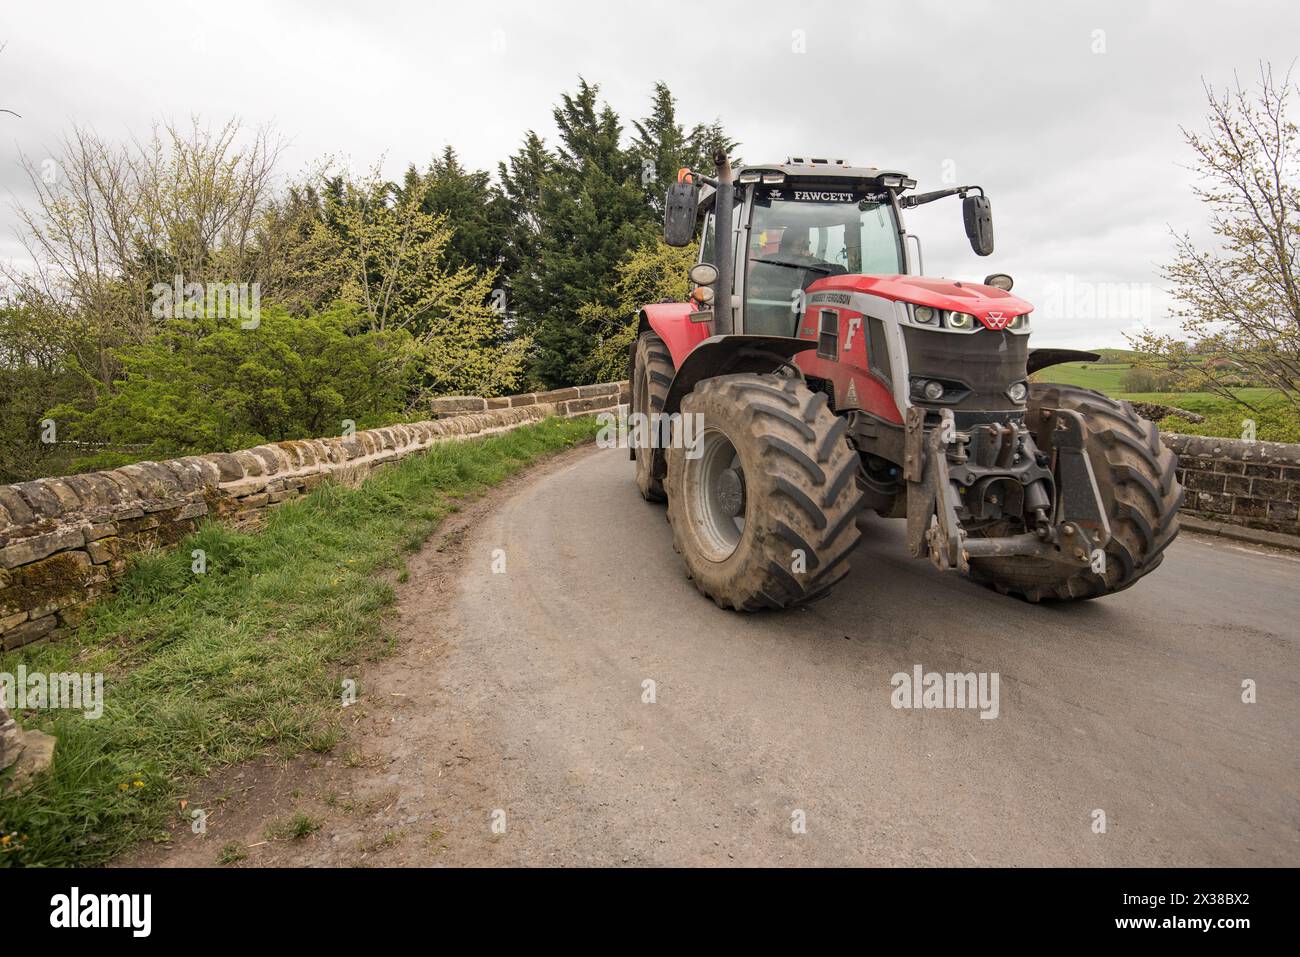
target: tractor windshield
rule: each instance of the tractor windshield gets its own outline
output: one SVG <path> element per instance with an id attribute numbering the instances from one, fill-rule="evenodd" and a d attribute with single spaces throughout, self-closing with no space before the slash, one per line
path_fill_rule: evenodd
<path id="1" fill-rule="evenodd" d="M 836 191 L 832 188 L 796 188 L 788 186 L 759 189 L 755 195 L 746 261 L 744 329 L 749 334 L 796 336 L 796 293 L 823 276 L 842 274 L 895 274 L 903 272 L 900 238 L 894 212 L 885 193 Z"/>

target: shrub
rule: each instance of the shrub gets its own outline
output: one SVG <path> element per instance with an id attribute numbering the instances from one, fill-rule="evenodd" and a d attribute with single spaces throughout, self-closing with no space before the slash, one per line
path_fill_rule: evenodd
<path id="1" fill-rule="evenodd" d="M 263 308 L 258 328 L 244 330 L 238 322 L 198 319 L 173 320 L 147 342 L 117 351 L 125 373 L 113 392 L 87 411 L 66 404 L 50 412 L 72 439 L 129 449 L 93 454 L 75 462 L 77 469 L 110 468 L 127 461 L 242 449 L 268 442 L 341 433 L 348 419 L 359 429 L 391 419 L 401 407 L 410 382 L 414 354 L 409 334 L 403 331 L 355 331 L 356 315 L 349 307 L 337 307 L 316 316 L 294 318 L 278 307 Z"/>

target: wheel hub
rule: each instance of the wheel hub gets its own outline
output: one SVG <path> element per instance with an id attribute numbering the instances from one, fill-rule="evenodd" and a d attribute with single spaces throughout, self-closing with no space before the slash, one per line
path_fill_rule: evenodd
<path id="1" fill-rule="evenodd" d="M 701 435 L 701 453 L 697 459 L 687 461 L 688 485 L 687 497 L 689 514 L 698 534 L 702 549 L 710 561 L 723 562 L 734 553 L 744 533 L 747 498 L 745 476 L 737 450 L 725 434 L 718 429 L 708 428 Z"/>
<path id="2" fill-rule="evenodd" d="M 738 467 L 729 467 L 720 473 L 717 480 L 718 487 L 717 491 L 718 503 L 723 513 L 733 518 L 744 514 L 745 504 L 745 490 L 743 474 Z"/>

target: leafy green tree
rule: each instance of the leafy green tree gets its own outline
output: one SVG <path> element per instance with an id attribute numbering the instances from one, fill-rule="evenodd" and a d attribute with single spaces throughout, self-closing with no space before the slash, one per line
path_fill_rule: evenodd
<path id="1" fill-rule="evenodd" d="M 42 309 L 43 302 L 12 301 L 0 307 L 0 485 L 68 472 L 76 449 L 61 439 L 61 423 L 55 420 L 51 431 L 47 412 L 52 405 L 76 400 L 93 392 L 93 380 L 81 372 L 64 336 L 56 315 Z"/>
<path id="2" fill-rule="evenodd" d="M 576 93 L 564 94 L 553 115 L 560 134 L 555 169 L 541 181 L 539 212 L 541 223 L 535 312 L 533 376 L 549 388 L 575 382 L 595 346 L 577 321 L 577 309 L 586 302 L 613 307 L 618 301 L 613 285 L 616 267 L 625 254 L 654 232 L 652 213 L 643 199 L 635 156 L 620 145 L 622 125 L 611 107 L 597 104 L 598 87 L 580 78 Z"/>
<path id="3" fill-rule="evenodd" d="M 412 190 L 420 197 L 420 208 L 424 213 L 444 216 L 453 233 L 442 254 L 447 267 L 452 271 L 468 266 L 485 273 L 498 270 L 504 264 L 506 240 L 510 219 L 506 200 L 493 185 L 487 171 L 465 169 L 452 146 L 448 146 L 433 161 L 425 174 L 421 175 L 413 165 L 409 167 L 398 195 L 403 197 Z"/>
<path id="4" fill-rule="evenodd" d="M 643 305 L 664 300 L 684 301 L 689 291 L 687 272 L 696 259 L 696 250 L 690 247 L 672 248 L 657 237 L 630 252 L 618 265 L 615 287 L 617 302 L 613 307 L 600 303 L 587 303 L 580 307 L 578 317 L 581 329 L 596 345 L 584 368 L 583 380 L 594 382 L 614 381 L 627 377 L 630 347 L 636 338 L 638 309 Z"/>
<path id="5" fill-rule="evenodd" d="M 666 84 L 657 81 L 652 97 L 653 105 L 650 116 L 633 124 L 636 130 L 632 150 L 640 169 L 640 177 L 646 201 L 658 221 L 663 218 L 665 193 L 669 184 L 675 181 L 678 170 L 686 167 L 710 173 L 713 168 L 712 158 L 717 148 L 726 150 L 735 164 L 740 158 L 734 154 L 738 144 L 726 135 L 719 120 L 707 125 L 697 124 L 688 133 L 677 119 L 676 100 Z"/>
<path id="6" fill-rule="evenodd" d="M 1209 249 L 1195 242 L 1188 233 L 1175 234 L 1176 258 L 1161 270 L 1176 303 L 1172 315 L 1182 323 L 1178 335 L 1146 329 L 1130 338 L 1143 364 L 1170 371 L 1190 390 L 1214 392 L 1258 412 L 1258 405 L 1245 400 L 1238 390 L 1244 382 L 1275 388 L 1300 413 L 1300 130 L 1291 114 L 1291 101 L 1300 91 L 1289 73 L 1278 81 L 1268 65 L 1261 65 L 1258 86 L 1252 91 L 1237 81 L 1225 92 L 1206 86 L 1208 131 L 1183 133 L 1195 156 L 1194 169 L 1198 175 L 1193 191 L 1206 207 L 1215 243 Z M 1186 343 L 1203 362 L 1188 362 Z"/>
<path id="7" fill-rule="evenodd" d="M 552 113 L 560 135 L 553 149 L 531 130 L 516 154 L 497 168 L 508 222 L 502 272 L 514 334 L 530 334 L 534 341 L 528 368 L 529 383 L 543 388 L 570 384 L 590 374 L 598 342 L 577 315 L 579 308 L 611 315 L 621 308 L 614 277 L 620 263 L 658 231 L 662 216 L 662 195 L 680 167 L 708 168 L 715 148 L 736 149 L 719 121 L 685 129 L 677 119 L 676 102 L 665 83 L 655 84 L 650 115 L 634 124 L 632 141 L 624 146 L 622 122 L 609 106 L 599 102 L 599 87 L 579 77 L 577 90 L 564 94 Z"/>
<path id="8" fill-rule="evenodd" d="M 508 298 L 508 311 L 518 310 L 528 316 L 540 315 L 541 301 L 538 292 L 538 266 L 543 228 L 541 205 L 542 184 L 554 169 L 556 158 L 537 134 L 529 130 L 519 151 L 498 167 L 498 178 L 508 221 L 503 258 L 503 271 Z"/>
<path id="9" fill-rule="evenodd" d="M 659 81 L 654 88 L 652 112 L 650 116 L 633 124 L 636 130 L 632 150 L 640 166 L 640 175 L 646 201 L 658 218 L 662 218 L 664 211 L 664 195 L 668 185 L 674 181 L 680 168 L 691 165 L 695 157 L 687 136 L 676 116 L 676 102 L 668 87 Z"/>
<path id="10" fill-rule="evenodd" d="M 49 176 L 43 161 L 18 157 L 30 185 L 30 200 L 15 205 L 20 238 L 30 258 L 30 267 L 0 262 L 0 280 L 30 303 L 42 299 L 41 309 L 62 325 L 80 328 L 75 338 L 80 366 L 108 387 L 117 373 L 110 359 L 116 345 L 147 340 L 155 331 L 149 307 L 156 283 L 171 283 L 179 273 L 185 282 L 260 283 L 270 268 L 267 245 L 257 235 L 273 202 L 275 166 L 283 146 L 270 130 L 245 131 L 234 119 L 214 129 L 193 118 L 188 124 L 166 123 L 157 126 L 150 138 L 127 145 L 103 139 L 86 127 L 74 127 L 55 149 L 53 159 L 59 175 Z"/>
<path id="11" fill-rule="evenodd" d="M 410 333 L 419 360 L 420 388 L 433 394 L 460 391 L 492 396 L 513 390 L 519 383 L 529 339 L 508 336 L 502 311 L 492 299 L 496 270 L 485 272 L 468 263 L 455 268 L 447 264 L 448 252 L 455 235 L 446 215 L 424 211 L 427 180 L 409 180 L 405 190 L 398 190 L 375 175 L 364 181 L 345 180 L 340 191 L 325 198 L 326 214 L 300 252 L 304 281 L 333 291 L 338 300 L 358 307 L 371 331 L 402 329 Z"/>
<path id="12" fill-rule="evenodd" d="M 303 315 L 321 310 L 338 296 L 337 283 L 330 279 L 305 275 L 301 269 L 300 254 L 309 244 L 318 226 L 327 223 L 328 210 L 324 189 L 332 183 L 342 185 L 333 180 L 320 183 L 309 181 L 290 184 L 285 192 L 274 200 L 257 228 L 257 241 L 267 252 L 267 264 L 261 276 L 263 300 L 284 305 L 293 315 Z"/>

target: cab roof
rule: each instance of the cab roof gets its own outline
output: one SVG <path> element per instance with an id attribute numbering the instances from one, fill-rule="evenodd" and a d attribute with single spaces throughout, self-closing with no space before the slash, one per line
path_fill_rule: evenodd
<path id="1" fill-rule="evenodd" d="M 915 181 L 899 170 L 874 167 L 853 166 L 842 160 L 794 157 L 780 163 L 744 163 L 734 168 L 733 176 L 738 185 L 742 175 L 748 173 L 780 173 L 785 179 L 802 181 L 835 180 L 842 186 L 855 185 L 863 189 L 877 189 L 888 186 L 901 192 L 916 186 Z M 701 208 L 707 207 L 713 200 L 713 189 L 706 185 L 702 190 L 700 198 Z M 894 178 L 895 182 L 885 184 L 881 180 L 886 177 Z"/>
<path id="2" fill-rule="evenodd" d="M 906 173 L 900 170 L 873 167 L 854 166 L 843 160 L 814 158 L 792 157 L 781 163 L 765 163 L 761 164 L 745 163 L 736 170 L 737 174 L 746 171 L 765 171 L 780 172 L 791 178 L 846 178 L 864 180 L 876 180 L 883 176 L 896 176 L 904 179 L 908 178 Z"/>

